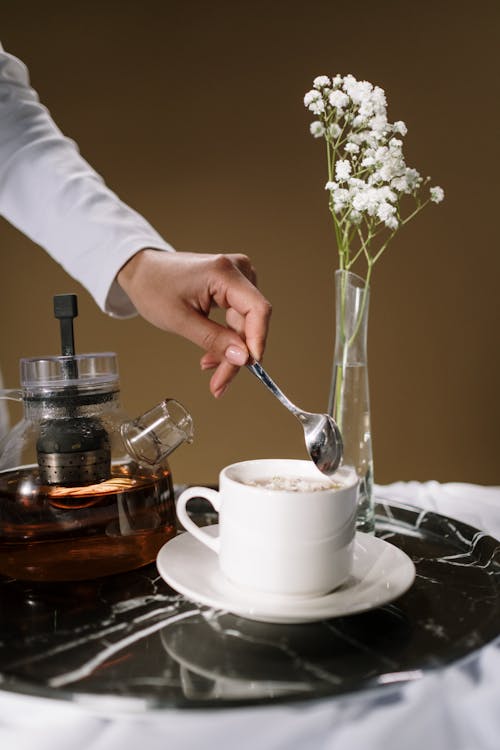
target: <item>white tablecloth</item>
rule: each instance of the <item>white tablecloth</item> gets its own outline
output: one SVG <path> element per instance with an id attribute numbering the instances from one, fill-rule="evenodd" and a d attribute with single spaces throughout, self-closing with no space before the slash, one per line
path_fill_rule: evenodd
<path id="1" fill-rule="evenodd" d="M 398 688 L 300 704 L 240 709 L 208 710 L 166 710 L 140 715 L 120 716 L 92 714 L 79 705 L 0 692 L 0 750 L 161 750 L 227 749 L 248 750 L 255 748 L 262 750 L 361 750 L 489 750 L 500 750 L 500 641 L 487 646 L 467 661 L 429 674 L 419 680 Z M 500 487 L 480 487 L 476 485 L 402 482 L 377 488 L 377 495 L 414 504 L 464 521 L 500 538 Z"/>

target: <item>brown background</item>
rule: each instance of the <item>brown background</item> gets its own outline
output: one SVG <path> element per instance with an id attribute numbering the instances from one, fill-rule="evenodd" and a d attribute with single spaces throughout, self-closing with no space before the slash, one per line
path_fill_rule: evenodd
<path id="1" fill-rule="evenodd" d="M 338 262 L 326 203 L 324 148 L 307 133 L 310 119 L 301 102 L 315 75 L 351 72 L 386 89 L 390 120 L 404 119 L 408 127 L 406 161 L 446 189 L 446 203 L 428 208 L 401 233 L 375 272 L 371 302 L 369 349 L 376 481 L 407 479 L 500 483 L 499 438 L 498 232 L 498 2 L 251 2 L 123 2 L 40 2 L 2 3 L 1 36 L 4 47 L 28 63 L 33 84 L 63 131 L 78 142 L 82 152 L 118 194 L 138 210 L 179 250 L 248 252 L 257 267 L 261 288 L 275 306 L 266 360 L 269 371 L 297 403 L 310 410 L 326 409 L 333 341 L 333 274 Z M 114 350 L 119 354 L 124 402 L 131 414 L 141 412 L 166 395 L 174 395 L 190 408 L 197 426 L 197 441 L 171 458 L 177 481 L 213 481 L 222 465 L 248 456 L 305 456 L 299 425 L 244 371 L 220 403 L 211 399 L 207 375 L 198 371 L 199 352 L 192 344 L 156 330 L 140 319 L 116 322 L 100 313 L 90 296 L 42 251 L 4 221 L 0 222 L 2 367 L 7 385 L 17 386 L 19 357 L 58 353 L 58 330 L 51 318 L 51 295 L 76 289 L 81 307 L 76 331 L 78 351 Z"/>

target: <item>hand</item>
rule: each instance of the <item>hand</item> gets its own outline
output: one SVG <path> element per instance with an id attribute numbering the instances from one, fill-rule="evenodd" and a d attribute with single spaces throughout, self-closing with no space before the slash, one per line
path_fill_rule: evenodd
<path id="1" fill-rule="evenodd" d="M 251 358 L 259 361 L 263 356 L 271 312 L 271 305 L 257 289 L 255 272 L 248 258 L 240 254 L 217 255 L 181 252 L 170 253 L 152 249 L 144 249 L 135 254 L 121 269 L 117 277 L 119 284 L 127 294 L 141 316 L 160 329 L 179 334 L 203 348 L 206 352 L 200 362 L 202 369 L 215 369 L 210 382 L 210 390 L 215 397 L 220 397 L 239 370 Z M 209 318 L 210 309 L 215 306 L 226 309 L 226 325 L 220 325 Z"/>

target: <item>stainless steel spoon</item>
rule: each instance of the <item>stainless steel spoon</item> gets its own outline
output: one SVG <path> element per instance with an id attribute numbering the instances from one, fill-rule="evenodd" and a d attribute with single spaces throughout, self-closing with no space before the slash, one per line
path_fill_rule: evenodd
<path id="1" fill-rule="evenodd" d="M 338 427 L 333 418 L 326 414 L 320 414 L 305 412 L 293 404 L 283 393 L 258 362 L 246 366 L 268 389 L 302 424 L 304 431 L 306 447 L 311 458 L 321 472 L 328 476 L 332 475 L 338 467 L 342 458 L 343 448 L 342 438 Z"/>

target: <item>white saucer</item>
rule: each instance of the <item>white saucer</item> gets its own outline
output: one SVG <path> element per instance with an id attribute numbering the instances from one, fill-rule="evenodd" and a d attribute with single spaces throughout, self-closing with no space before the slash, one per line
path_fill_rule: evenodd
<path id="1" fill-rule="evenodd" d="M 415 565 L 403 551 L 382 539 L 358 532 L 355 539 L 354 563 L 352 573 L 347 582 L 334 591 L 322 596 L 310 598 L 284 599 L 273 595 L 257 594 L 236 586 L 226 579 L 220 570 L 216 553 L 211 550 L 188 533 L 183 533 L 166 543 L 159 551 L 156 562 L 160 575 L 169 585 L 192 601 L 235 614 L 253 620 L 275 623 L 304 623 L 353 614 L 375 608 L 395 599 L 406 591 L 412 584 L 415 576 Z M 209 534 L 217 535 L 218 525 L 204 527 Z"/>

